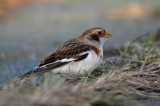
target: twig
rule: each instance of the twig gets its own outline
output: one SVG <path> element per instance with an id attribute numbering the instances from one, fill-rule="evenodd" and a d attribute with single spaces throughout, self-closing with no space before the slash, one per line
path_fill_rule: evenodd
<path id="1" fill-rule="evenodd" d="M 131 49 L 130 48 L 133 44 L 134 43 L 139 40 L 145 36 L 148 36 L 149 34 L 150 33 L 146 33 L 142 35 L 133 40 L 129 45 L 127 50 Z"/>
<path id="2" fill-rule="evenodd" d="M 140 72 L 141 74 L 143 70 L 146 63 L 148 59 L 148 55 L 145 59 L 145 60 L 140 70 Z"/>
<path id="3" fill-rule="evenodd" d="M 144 62 L 140 70 L 140 72 L 141 74 L 143 70 L 147 61 L 149 57 L 149 56 L 153 50 L 155 48 L 150 49 L 150 51 L 148 52 L 148 56 L 146 57 Z"/>

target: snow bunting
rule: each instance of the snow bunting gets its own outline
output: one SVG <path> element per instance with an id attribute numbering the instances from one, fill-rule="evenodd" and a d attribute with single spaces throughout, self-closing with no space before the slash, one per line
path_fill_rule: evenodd
<path id="1" fill-rule="evenodd" d="M 20 75 L 20 80 L 25 79 L 32 75 L 42 75 L 47 72 L 52 72 L 56 74 L 65 75 L 70 75 L 68 74 L 75 75 L 84 75 L 88 73 L 91 73 L 99 64 L 102 61 L 103 57 L 103 45 L 106 39 L 112 36 L 102 28 L 91 28 L 86 31 L 79 37 L 68 41 L 59 47 L 47 57 L 42 60 L 38 66 L 30 71 L 21 76 Z"/>

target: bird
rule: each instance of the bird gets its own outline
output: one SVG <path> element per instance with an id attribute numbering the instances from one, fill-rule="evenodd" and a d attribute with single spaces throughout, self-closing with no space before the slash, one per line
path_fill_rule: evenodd
<path id="1" fill-rule="evenodd" d="M 87 30 L 82 34 L 82 35 L 76 38 L 74 38 L 66 42 L 60 46 L 52 52 L 46 57 L 33 69 L 19 77 L 19 81 L 26 79 L 31 76 L 33 76 L 44 75 L 45 73 L 52 72 L 56 74 L 59 74 L 63 76 L 68 75 L 78 75 L 82 76 L 92 72 L 102 61 L 103 59 L 103 47 L 104 43 L 111 35 L 110 33 L 106 32 L 106 30 L 102 28 L 91 28 Z"/>

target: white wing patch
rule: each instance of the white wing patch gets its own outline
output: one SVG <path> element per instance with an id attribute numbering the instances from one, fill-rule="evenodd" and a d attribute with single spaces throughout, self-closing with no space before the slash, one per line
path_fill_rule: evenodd
<path id="1" fill-rule="evenodd" d="M 69 59 L 65 58 L 65 59 L 58 60 L 52 63 L 49 64 L 52 64 L 58 62 L 70 62 L 75 60 L 79 57 L 83 55 L 88 54 L 90 52 L 86 52 L 81 54 L 75 58 L 71 58 Z"/>
<path id="2" fill-rule="evenodd" d="M 67 59 L 66 58 L 64 59 L 55 61 L 58 62 L 56 61 L 61 62 L 69 62 L 75 60 L 75 58 Z"/>
<path id="3" fill-rule="evenodd" d="M 55 61 L 56 62 L 49 63 L 45 65 L 41 66 L 42 67 L 46 67 L 47 68 L 46 66 L 52 64 L 60 63 L 71 62 L 76 61 L 78 58 L 79 57 L 86 54 L 89 54 L 91 52 L 87 51 L 89 52 L 82 53 L 78 56 L 74 58 L 71 58 L 67 59 L 67 58 Z M 84 62 L 86 59 L 85 57 Z M 37 66 L 37 68 L 38 68 L 38 67 Z M 40 68 L 40 67 L 39 67 L 39 68 Z"/>

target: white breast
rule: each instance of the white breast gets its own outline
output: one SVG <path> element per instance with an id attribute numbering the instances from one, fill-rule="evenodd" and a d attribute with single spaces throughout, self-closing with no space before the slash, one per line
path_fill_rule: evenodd
<path id="1" fill-rule="evenodd" d="M 97 67 L 102 60 L 103 56 L 103 55 L 98 57 L 94 51 L 90 51 L 86 59 L 76 62 L 72 62 L 59 68 L 52 70 L 52 72 L 57 73 L 59 73 L 64 76 L 65 75 L 82 75 L 90 73 Z"/>

